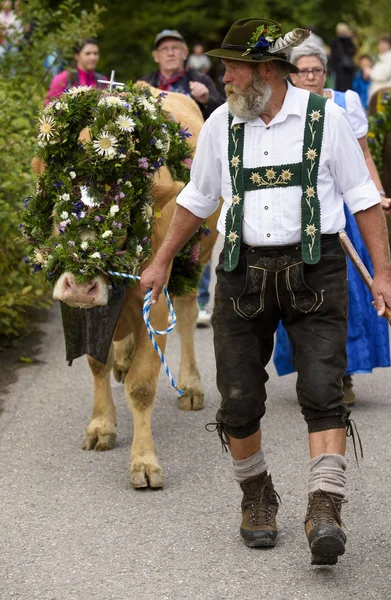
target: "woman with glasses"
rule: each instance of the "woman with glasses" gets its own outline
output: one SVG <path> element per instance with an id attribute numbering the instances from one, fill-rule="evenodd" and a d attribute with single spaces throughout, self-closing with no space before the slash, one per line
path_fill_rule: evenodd
<path id="1" fill-rule="evenodd" d="M 372 296 L 353 265 L 348 258 L 348 279 L 349 301 L 347 351 L 348 363 L 346 374 L 342 381 L 346 404 L 352 405 L 356 402 L 352 386 L 352 375 L 356 373 L 370 373 L 374 368 L 390 366 L 390 356 L 388 330 L 388 324 L 385 319 L 379 318 L 372 306 Z M 368 129 L 368 122 L 357 93 L 351 90 L 340 92 L 325 88 L 327 68 L 327 56 L 319 46 L 308 42 L 293 50 L 290 59 L 292 63 L 298 67 L 300 71 L 290 76 L 295 86 L 328 98 L 346 110 L 351 127 L 362 149 L 368 169 L 381 197 L 384 212 L 391 213 L 391 200 L 386 197 L 375 165 L 369 150 L 366 136 Z M 279 376 L 294 372 L 292 348 L 286 331 L 280 323 L 277 333 L 277 340 L 274 356 L 274 362 Z M 373 274 L 372 264 L 355 220 L 345 205 L 346 231 L 368 270 Z"/>

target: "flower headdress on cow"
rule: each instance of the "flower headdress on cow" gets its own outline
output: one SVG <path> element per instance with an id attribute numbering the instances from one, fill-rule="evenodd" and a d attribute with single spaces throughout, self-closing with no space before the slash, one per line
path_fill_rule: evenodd
<path id="1" fill-rule="evenodd" d="M 306 40 L 309 36 L 310 32 L 306 30 L 298 28 L 284 35 L 280 24 L 273 20 L 261 18 L 244 18 L 234 23 L 231 27 L 223 41 L 221 48 L 206 52 L 208 55 L 229 60 L 236 60 L 250 62 L 262 62 L 278 60 L 288 65 L 292 72 L 297 72 L 298 68 L 287 60 L 286 53 L 291 48 L 300 44 Z"/>
<path id="2" fill-rule="evenodd" d="M 163 164 L 168 166 L 174 179 L 187 182 L 189 178 L 189 160 L 193 152 L 187 140 L 190 135 L 164 111 L 161 105 L 164 93 L 155 99 L 148 87 L 130 84 L 124 91 L 114 92 L 82 86 L 70 89 L 43 109 L 38 120 L 38 141 L 37 156 L 45 162 L 45 170 L 38 178 L 35 192 L 25 200 L 23 231 L 29 246 L 29 260 L 35 270 L 42 270 L 49 281 L 54 282 L 65 270 L 73 273 L 78 281 L 88 281 L 100 272 L 106 273 L 110 270 L 138 274 L 141 266 L 151 253 L 151 238 L 154 210 L 151 194 L 153 176 Z M 86 126 L 89 131 L 84 135 L 79 134 Z"/>

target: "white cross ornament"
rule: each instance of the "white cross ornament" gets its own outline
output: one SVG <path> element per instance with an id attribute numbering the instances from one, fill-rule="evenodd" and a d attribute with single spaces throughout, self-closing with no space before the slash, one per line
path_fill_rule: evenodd
<path id="1" fill-rule="evenodd" d="M 111 76 L 109 81 L 105 80 L 98 80 L 98 83 L 102 83 L 103 84 L 108 85 L 108 89 L 111 93 L 113 86 L 121 88 L 122 88 L 126 85 L 123 83 L 117 82 L 114 80 L 115 76 L 115 72 L 113 69 L 111 72 Z"/>

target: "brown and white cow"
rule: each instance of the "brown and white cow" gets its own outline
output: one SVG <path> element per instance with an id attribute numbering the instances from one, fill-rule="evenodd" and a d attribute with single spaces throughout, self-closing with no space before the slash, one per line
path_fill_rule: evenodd
<path id="1" fill-rule="evenodd" d="M 159 464 L 151 430 L 151 418 L 154 405 L 161 362 L 150 340 L 142 316 L 143 297 L 138 283 L 127 289 L 126 295 L 107 364 L 101 364 L 88 355 L 88 360 L 94 379 L 94 403 L 91 420 L 87 428 L 83 449 L 101 451 L 113 449 L 116 438 L 116 411 L 111 391 L 110 376 L 112 368 L 117 381 L 124 381 L 127 401 L 134 420 L 134 435 L 131 450 L 130 480 L 133 487 L 138 488 L 148 487 L 157 488 L 163 486 L 163 473 Z M 173 299 L 181 345 L 181 360 L 178 384 L 185 394 L 177 400 L 180 409 L 187 410 L 200 410 L 204 404 L 204 395 L 196 362 L 194 348 L 194 334 L 198 312 L 197 299 L 195 293 Z M 107 303 L 108 280 L 99 275 L 91 282 L 78 284 L 72 274 L 64 273 L 56 283 L 53 294 L 54 298 L 74 306 L 86 308 Z M 175 208 L 175 199 L 184 184 L 173 180 L 167 168 L 163 166 L 156 176 L 153 191 L 155 205 L 161 212 L 161 217 L 155 219 L 152 238 L 153 253 L 157 251 L 165 236 Z M 203 123 L 201 112 L 195 102 L 182 94 L 168 93 L 162 106 L 178 120 L 183 128 L 187 127 L 192 135 L 189 141 L 195 147 L 198 135 Z M 219 214 L 215 213 L 207 222 L 212 233 L 202 241 L 200 262 L 205 265 L 209 260 L 216 237 L 216 223 Z M 163 330 L 168 326 L 168 310 L 165 300 L 162 296 L 151 312 L 151 322 L 156 329 Z M 166 336 L 159 336 L 157 341 L 162 352 L 166 349 Z"/>

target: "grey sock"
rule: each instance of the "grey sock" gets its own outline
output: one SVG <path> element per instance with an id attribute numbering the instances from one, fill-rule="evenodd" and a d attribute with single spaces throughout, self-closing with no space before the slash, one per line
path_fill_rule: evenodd
<path id="1" fill-rule="evenodd" d="M 347 462 L 344 456 L 337 454 L 323 454 L 310 460 L 309 465 L 309 474 L 308 493 L 310 494 L 319 489 L 330 493 L 337 494 L 344 497 L 344 488 L 347 480 L 346 475 Z"/>
<path id="2" fill-rule="evenodd" d="M 235 478 L 238 483 L 242 483 L 243 482 L 250 477 L 256 476 L 266 471 L 268 467 L 265 458 L 264 453 L 261 448 L 259 451 L 247 459 L 241 460 L 237 460 L 232 458 L 233 469 Z"/>

